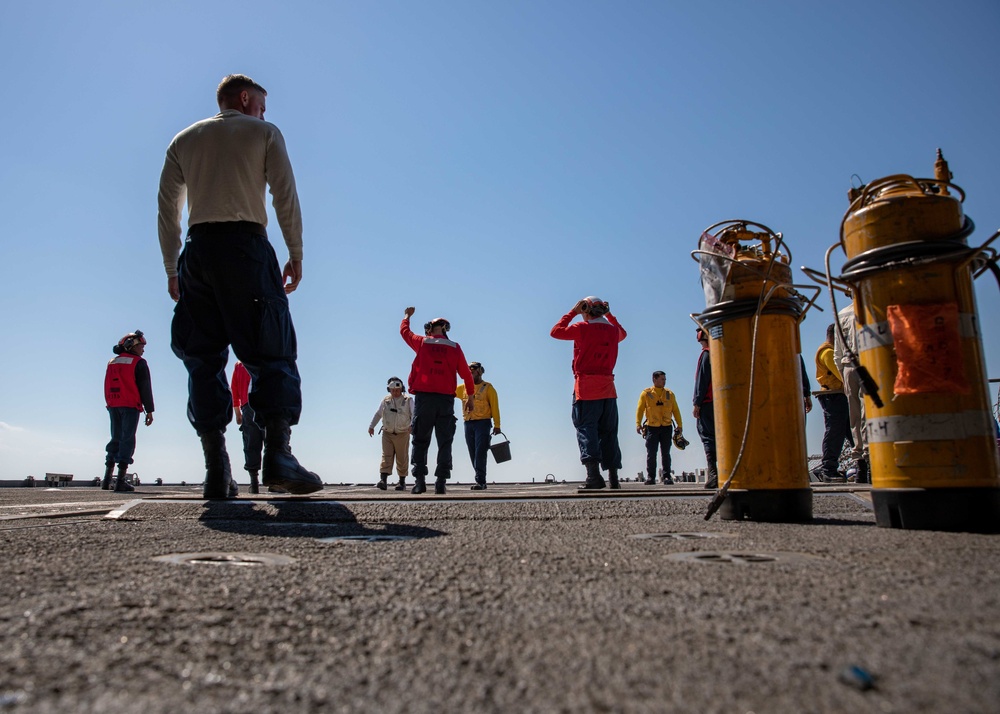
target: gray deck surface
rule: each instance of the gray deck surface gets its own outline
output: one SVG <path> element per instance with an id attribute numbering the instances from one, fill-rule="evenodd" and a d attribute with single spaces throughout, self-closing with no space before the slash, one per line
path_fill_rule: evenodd
<path id="1" fill-rule="evenodd" d="M 331 487 L 309 498 L 243 497 L 235 503 L 205 503 L 197 487 L 140 487 L 137 494 L 115 494 L 91 488 L 0 488 L 0 537 L 4 562 L 0 588 L 0 712 L 339 712 L 1000 712 L 1000 536 L 877 529 L 864 487 L 815 488 L 813 523 L 793 525 L 702 519 L 709 500 L 702 489 L 629 484 L 619 493 L 577 494 L 576 484 L 493 485 L 482 495 L 455 484 L 445 499 L 377 491 L 371 485 Z M 852 665 L 871 675 L 875 686 L 864 690 L 864 676 L 844 677 Z M 203 562 L 181 563 L 156 558 L 198 554 Z"/>

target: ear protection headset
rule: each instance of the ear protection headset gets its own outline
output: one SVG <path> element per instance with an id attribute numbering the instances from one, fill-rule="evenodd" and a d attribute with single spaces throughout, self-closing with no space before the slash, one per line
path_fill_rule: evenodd
<path id="1" fill-rule="evenodd" d="M 595 296 L 589 296 L 580 301 L 585 304 L 584 307 L 585 312 L 592 317 L 600 317 L 609 312 L 609 307 L 608 303 Z"/>
<path id="2" fill-rule="evenodd" d="M 473 362 L 469 364 L 469 366 L 470 370 L 474 368 L 478 368 L 479 369 L 481 373 L 485 373 L 485 368 L 478 362 Z"/>
<path id="3" fill-rule="evenodd" d="M 450 323 L 446 318 L 438 317 L 424 324 L 424 328 L 425 334 L 429 334 L 434 327 L 438 325 L 443 325 L 444 331 L 446 333 L 450 331 Z"/>
<path id="4" fill-rule="evenodd" d="M 387 383 L 387 392 L 391 393 L 392 388 L 396 388 L 401 389 L 405 394 L 406 390 L 402 381 L 397 377 L 391 377 Z"/>
<path id="5" fill-rule="evenodd" d="M 146 345 L 147 342 L 142 331 L 140 330 L 135 330 L 135 331 L 126 335 L 121 339 L 116 347 L 120 349 L 113 350 L 116 354 L 120 354 L 123 352 L 130 352 L 136 344 Z"/>

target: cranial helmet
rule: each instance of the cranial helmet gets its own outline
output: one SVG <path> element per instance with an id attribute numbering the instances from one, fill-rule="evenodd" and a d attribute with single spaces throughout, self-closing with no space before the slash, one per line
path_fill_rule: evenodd
<path id="1" fill-rule="evenodd" d="M 581 301 L 585 303 L 585 312 L 592 317 L 599 317 L 609 312 L 609 308 L 608 303 L 595 296 L 588 296 Z"/>
<path id="2" fill-rule="evenodd" d="M 146 345 L 147 342 L 142 331 L 137 329 L 136 331 L 129 333 L 122 338 L 114 350 L 115 354 L 120 354 L 123 352 L 130 352 L 137 344 Z"/>
<path id="3" fill-rule="evenodd" d="M 424 326 L 425 334 L 429 334 L 433 328 L 439 325 L 443 325 L 444 331 L 446 333 L 450 331 L 450 322 L 445 318 L 441 317 L 437 317 L 428 322 Z"/>
<path id="4" fill-rule="evenodd" d="M 400 389 L 404 392 L 406 391 L 405 387 L 401 379 L 397 377 L 391 377 L 387 383 L 387 392 L 391 392 L 391 390 L 395 388 Z"/>

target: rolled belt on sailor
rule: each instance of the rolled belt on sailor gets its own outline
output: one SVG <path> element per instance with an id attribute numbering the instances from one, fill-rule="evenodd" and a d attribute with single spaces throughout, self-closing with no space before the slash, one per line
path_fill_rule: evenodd
<path id="1" fill-rule="evenodd" d="M 193 238 L 199 237 L 205 235 L 223 235 L 237 233 L 250 233 L 266 237 L 267 233 L 264 225 L 258 223 L 247 221 L 229 221 L 225 222 L 212 222 L 195 224 L 189 227 L 187 235 Z"/>

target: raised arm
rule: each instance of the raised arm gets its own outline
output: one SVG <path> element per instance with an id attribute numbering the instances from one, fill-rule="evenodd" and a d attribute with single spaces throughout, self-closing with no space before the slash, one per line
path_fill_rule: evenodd
<path id="1" fill-rule="evenodd" d="M 573 340 L 576 327 L 569 325 L 575 317 L 581 313 L 579 302 L 572 310 L 563 315 L 550 331 L 550 336 L 556 339 L 565 340 Z"/>
<path id="2" fill-rule="evenodd" d="M 620 324 L 615 316 L 609 311 L 605 316 L 611 324 L 617 328 L 619 333 L 618 341 L 620 342 L 624 340 L 627 336 L 627 332 L 625 330 Z"/>
<path id="3" fill-rule="evenodd" d="M 423 337 L 415 334 L 410 328 L 410 319 L 416 309 L 412 307 L 407 307 L 404 312 L 404 317 L 401 322 L 400 327 L 400 334 L 404 341 L 416 352 L 419 348 L 423 340 Z"/>

